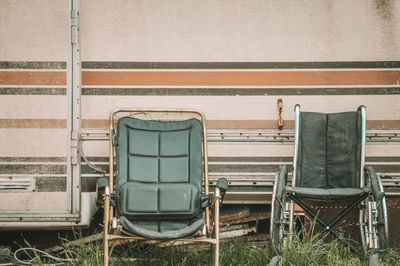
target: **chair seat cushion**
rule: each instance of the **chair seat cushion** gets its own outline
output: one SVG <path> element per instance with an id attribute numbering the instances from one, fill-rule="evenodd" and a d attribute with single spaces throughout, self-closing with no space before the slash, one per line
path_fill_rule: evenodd
<path id="1" fill-rule="evenodd" d="M 159 184 L 132 182 L 130 182 L 123 185 L 119 190 L 118 204 L 119 214 L 129 219 L 137 218 L 138 219 L 160 219 L 160 220 L 177 218 L 182 219 L 186 218 L 189 219 L 197 216 L 201 211 L 200 206 L 201 195 L 196 186 L 189 184 L 173 183 Z"/>
<path id="2" fill-rule="evenodd" d="M 140 221 L 132 221 L 127 218 L 123 216 L 120 216 L 120 222 L 124 229 L 130 234 L 156 240 L 169 239 L 174 239 L 188 237 L 194 235 L 198 231 L 204 226 L 204 220 L 201 218 L 197 218 L 189 222 L 173 221 L 148 221 L 144 220 Z"/>
<path id="3" fill-rule="evenodd" d="M 360 196 L 370 192 L 370 190 L 368 187 L 360 188 L 333 188 L 325 189 L 317 188 L 295 187 L 291 187 L 287 186 L 284 190 L 288 193 L 294 193 L 298 197 L 312 199 L 330 200 L 339 199 L 345 199 L 357 197 L 361 197 Z"/>

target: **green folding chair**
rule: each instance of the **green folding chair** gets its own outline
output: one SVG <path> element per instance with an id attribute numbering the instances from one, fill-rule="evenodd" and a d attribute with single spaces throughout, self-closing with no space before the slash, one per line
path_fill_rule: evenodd
<path id="1" fill-rule="evenodd" d="M 110 135 L 109 180 L 98 180 L 98 194 L 102 194 L 99 202 L 104 202 L 104 265 L 108 265 L 109 257 L 109 242 L 116 240 L 142 240 L 146 239 L 163 241 L 174 240 L 179 240 L 187 242 L 203 242 L 212 244 L 214 252 L 214 264 L 219 265 L 219 208 L 228 185 L 227 179 L 219 179 L 212 197 L 209 192 L 206 127 L 204 115 L 198 111 L 190 110 L 155 110 L 133 109 L 117 109 L 110 114 Z M 147 115 L 159 118 L 147 120 Z M 181 119 L 173 118 L 178 116 L 185 117 Z M 134 118 L 142 115 L 142 119 Z M 187 115 L 194 118 L 186 119 Z"/>

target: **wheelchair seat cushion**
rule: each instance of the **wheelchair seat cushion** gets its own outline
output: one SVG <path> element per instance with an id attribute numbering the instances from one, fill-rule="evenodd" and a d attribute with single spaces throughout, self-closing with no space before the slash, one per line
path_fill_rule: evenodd
<path id="1" fill-rule="evenodd" d="M 202 160 L 202 125 L 196 118 L 182 121 L 164 121 L 142 120 L 130 117 L 124 117 L 118 120 L 116 162 L 117 166 L 116 189 L 118 200 L 118 213 L 126 218 L 161 219 L 175 218 L 182 219 L 197 217 L 201 211 L 201 198 L 203 171 Z"/>
<path id="2" fill-rule="evenodd" d="M 312 199 L 328 200 L 341 199 L 346 199 L 359 197 L 367 193 L 370 193 L 370 189 L 368 187 L 360 188 L 333 188 L 327 189 L 313 188 L 297 187 L 293 187 L 287 186 L 285 189 L 286 193 L 291 193 L 291 194 L 295 193 L 296 196 L 301 198 Z"/>

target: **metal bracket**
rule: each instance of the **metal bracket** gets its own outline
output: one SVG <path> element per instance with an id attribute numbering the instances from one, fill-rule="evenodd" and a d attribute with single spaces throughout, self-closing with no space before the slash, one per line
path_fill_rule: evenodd
<path id="1" fill-rule="evenodd" d="M 283 107 L 283 103 L 282 99 L 278 99 L 277 101 L 278 111 L 278 129 L 281 130 L 283 129 L 283 120 L 282 115 Z"/>
<path id="2" fill-rule="evenodd" d="M 116 136 L 117 137 L 115 130 L 116 129 L 112 129 L 111 133 L 112 137 L 112 145 L 114 146 L 118 146 L 117 140 Z"/>
<path id="3" fill-rule="evenodd" d="M 71 163 L 72 165 L 76 165 L 78 162 L 78 149 L 79 133 L 76 131 L 72 131 L 71 134 Z"/>
<path id="4" fill-rule="evenodd" d="M 77 10 L 72 10 L 71 13 L 71 43 L 74 44 L 78 44 L 79 42 L 79 11 Z"/>

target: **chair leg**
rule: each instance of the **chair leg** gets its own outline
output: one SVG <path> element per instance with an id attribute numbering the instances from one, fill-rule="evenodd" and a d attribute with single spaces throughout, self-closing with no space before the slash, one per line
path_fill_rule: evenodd
<path id="1" fill-rule="evenodd" d="M 214 265 L 217 266 L 219 265 L 219 242 L 217 242 L 217 243 L 213 245 L 214 254 L 213 255 L 214 261 Z"/>
<path id="2" fill-rule="evenodd" d="M 216 242 L 213 248 L 214 248 L 214 265 L 217 266 L 219 265 L 219 222 L 220 202 L 220 192 L 219 188 L 216 188 L 215 192 L 214 205 L 214 237 L 216 241 Z"/>
<path id="3" fill-rule="evenodd" d="M 292 199 L 288 205 L 287 205 L 289 208 L 289 239 L 285 239 L 286 243 L 284 243 L 284 247 L 285 245 L 286 247 L 287 241 L 291 242 L 293 238 L 293 234 L 294 228 L 293 229 L 294 223 L 294 207 L 295 205 Z M 286 212 L 286 209 L 285 210 Z"/>
<path id="4" fill-rule="evenodd" d="M 108 239 L 104 238 L 103 241 L 103 260 L 104 266 L 108 266 L 109 256 L 109 250 L 108 243 Z M 104 235 L 106 236 L 107 234 L 105 231 Z"/>
<path id="5" fill-rule="evenodd" d="M 108 266 L 109 258 L 109 245 L 108 240 L 109 242 L 108 235 L 109 225 L 110 205 L 110 196 L 108 187 L 106 187 L 106 192 L 104 195 L 104 217 L 103 240 L 103 252 L 104 266 Z"/>

